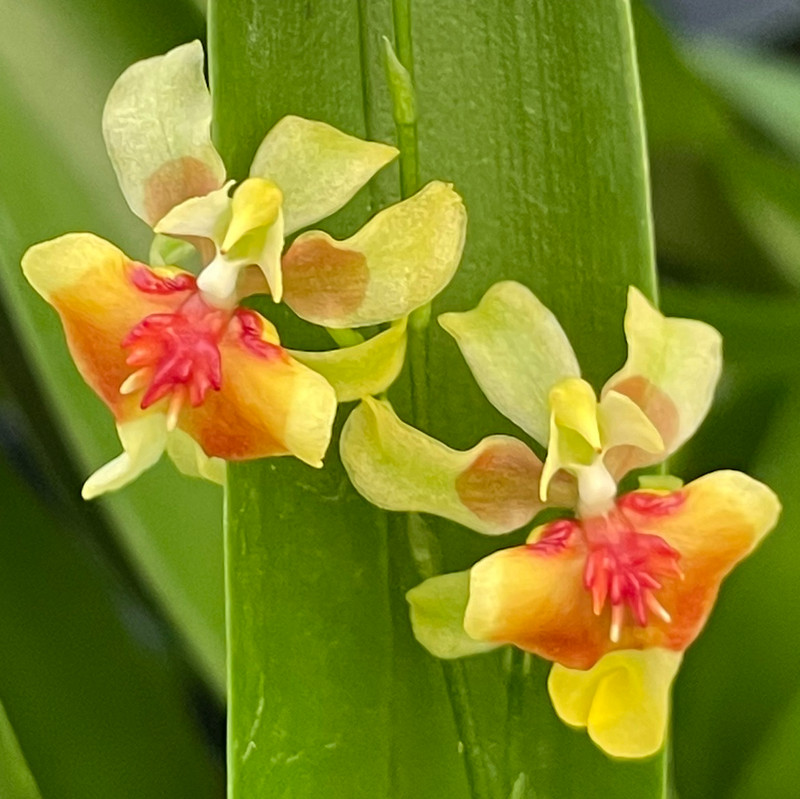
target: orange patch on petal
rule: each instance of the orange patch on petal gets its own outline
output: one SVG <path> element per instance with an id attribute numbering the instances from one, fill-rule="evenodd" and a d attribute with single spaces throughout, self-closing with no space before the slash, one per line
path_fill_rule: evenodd
<path id="1" fill-rule="evenodd" d="M 60 289 L 52 295 L 51 302 L 61 317 L 69 349 L 78 368 L 84 378 L 112 411 L 117 420 L 121 421 L 137 413 L 138 401 L 132 397 L 120 395 L 120 387 L 133 370 L 126 362 L 127 354 L 121 345 L 124 339 L 133 328 L 149 315 L 172 311 L 187 297 L 187 289 L 143 290 L 136 285 L 136 281 L 154 274 L 144 265 L 128 261 L 89 272 L 80 284 Z"/>
<path id="2" fill-rule="evenodd" d="M 369 272 L 365 255 L 360 252 L 341 249 L 333 246 L 324 234 L 311 233 L 296 239 L 282 259 L 284 299 L 291 308 L 302 317 L 315 318 L 343 317 L 355 311 L 363 302 L 369 280 Z"/>
<path id="3" fill-rule="evenodd" d="M 661 436 L 666 450 L 669 451 L 679 432 L 680 420 L 677 407 L 670 397 L 644 376 L 633 376 L 625 379 L 606 388 L 626 396 L 638 405 L 653 424 Z M 624 445 L 611 448 L 604 458 L 605 465 L 615 477 L 620 478 L 632 470 L 663 461 L 663 454 L 648 453 L 638 447 Z"/>
<path id="4" fill-rule="evenodd" d="M 202 406 L 184 411 L 179 426 L 197 441 L 208 456 L 232 460 L 241 460 L 289 454 L 284 434 L 292 403 L 294 374 L 297 368 L 305 369 L 281 347 L 265 340 L 261 336 L 261 319 L 255 312 L 240 310 L 230 324 L 219 346 L 222 363 L 222 385 L 220 390 L 208 393 Z"/>
<path id="5" fill-rule="evenodd" d="M 185 156 L 164 163 L 147 179 L 144 192 L 144 204 L 148 222 L 152 225 L 159 221 L 170 210 L 185 200 L 197 196 L 203 196 L 220 187 L 220 183 L 211 167 L 199 159 L 189 156 Z"/>
<path id="6" fill-rule="evenodd" d="M 539 483 L 543 467 L 542 463 L 526 445 L 515 439 L 510 438 L 489 444 L 456 479 L 455 487 L 461 501 L 480 519 L 504 528 L 513 529 L 527 523 L 545 505 L 539 499 Z M 574 481 L 567 479 L 554 481 L 550 504 L 567 506 L 575 502 Z"/>
<path id="7" fill-rule="evenodd" d="M 512 643 L 525 650 L 572 668 L 589 668 L 610 648 L 608 621 L 593 615 L 591 600 L 582 583 L 586 547 L 578 532 L 564 538 L 563 520 L 545 526 L 543 535 L 536 543 L 499 551 L 480 561 L 471 570 L 470 598 L 465 616 L 465 630 L 473 638 L 500 643 Z M 550 530 L 559 539 L 554 545 L 550 540 Z"/>

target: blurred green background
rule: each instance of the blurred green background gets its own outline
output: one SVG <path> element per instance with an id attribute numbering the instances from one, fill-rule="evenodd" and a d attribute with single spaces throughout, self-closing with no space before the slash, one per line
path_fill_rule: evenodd
<path id="1" fill-rule="evenodd" d="M 0 521 L 0 798 L 36 797 L 32 776 L 45 799 L 222 797 L 224 649 L 222 593 L 221 494 L 218 488 L 179 477 L 166 462 L 114 497 L 89 505 L 78 498 L 84 476 L 115 454 L 118 446 L 107 413 L 77 375 L 66 353 L 56 317 L 21 279 L 18 259 L 29 244 L 71 230 L 90 230 L 112 240 L 132 255 L 145 259 L 150 233 L 126 208 L 106 158 L 100 134 L 100 115 L 107 90 L 127 64 L 204 34 L 203 4 L 189 0 L 28 0 L 0 0 L 0 297 Z M 800 15 L 794 2 L 661 1 L 658 17 L 642 4 L 634 7 L 649 143 L 663 310 L 670 314 L 702 318 L 718 327 L 725 337 L 726 368 L 714 409 L 700 433 L 673 461 L 672 470 L 687 479 L 715 468 L 742 468 L 775 487 L 786 507 L 779 529 L 725 584 L 714 618 L 687 658 L 675 692 L 673 756 L 677 791 L 680 797 L 797 797 L 800 780 L 800 649 L 795 640 L 800 624 L 800 538 L 800 356 Z"/>

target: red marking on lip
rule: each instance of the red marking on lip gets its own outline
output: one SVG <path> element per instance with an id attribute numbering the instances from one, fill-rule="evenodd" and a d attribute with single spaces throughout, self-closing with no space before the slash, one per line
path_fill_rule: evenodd
<path id="1" fill-rule="evenodd" d="M 175 312 L 152 314 L 136 325 L 122 341 L 122 347 L 129 350 L 127 365 L 150 371 L 148 385 L 141 401 L 141 408 L 145 409 L 175 390 L 185 390 L 192 407 L 200 406 L 209 390 L 220 390 L 222 383 L 222 370 L 219 342 L 229 319 L 229 313 L 206 304 L 198 293 L 194 293 Z"/>
<path id="2" fill-rule="evenodd" d="M 654 493 L 643 491 L 635 491 L 622 496 L 616 504 L 623 510 L 629 510 L 644 516 L 661 517 L 670 515 L 680 508 L 685 502 L 685 492 L 677 491 L 666 494 Z"/>
<path id="3" fill-rule="evenodd" d="M 561 519 L 550 523 L 545 526 L 542 536 L 536 542 L 526 545 L 532 550 L 545 555 L 554 555 L 568 547 L 573 536 L 581 530 L 580 523 L 571 519 Z"/>
<path id="4" fill-rule="evenodd" d="M 135 264 L 131 274 L 131 282 L 141 291 L 148 294 L 166 295 L 178 292 L 196 290 L 196 280 L 194 276 L 188 273 L 180 273 L 169 277 L 159 275 L 144 264 Z"/>
<path id="5" fill-rule="evenodd" d="M 235 319 L 240 326 L 239 336 L 242 343 L 251 353 L 268 360 L 276 360 L 280 359 L 288 361 L 289 357 L 285 349 L 279 345 L 264 340 L 262 336 L 263 332 L 263 322 L 261 317 L 255 312 L 248 309 L 240 308 L 235 311 Z"/>

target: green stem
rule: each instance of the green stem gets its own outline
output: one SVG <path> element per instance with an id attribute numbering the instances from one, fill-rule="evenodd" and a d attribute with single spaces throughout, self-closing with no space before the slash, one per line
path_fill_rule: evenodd
<path id="1" fill-rule="evenodd" d="M 364 339 L 363 335 L 357 331 L 349 328 L 326 328 L 326 330 L 333 340 L 341 349 L 363 343 Z"/>
<path id="2" fill-rule="evenodd" d="M 395 0 L 393 4 L 396 53 L 388 39 L 384 38 L 386 66 L 391 93 L 399 149 L 401 197 L 405 199 L 417 191 L 420 183 L 416 104 L 413 83 L 413 60 L 411 42 L 409 0 Z M 501 799 L 501 790 L 496 769 L 482 746 L 471 701 L 465 666 L 461 661 L 442 661 L 440 665 L 459 737 L 472 799 Z M 424 431 L 429 427 L 427 330 L 432 310 L 429 304 L 414 311 L 410 316 L 408 332 L 408 357 L 411 389 L 412 423 Z M 435 550 L 439 543 L 419 534 L 419 517 L 415 514 L 407 514 L 407 532 L 410 546 L 421 579 L 442 571 Z"/>

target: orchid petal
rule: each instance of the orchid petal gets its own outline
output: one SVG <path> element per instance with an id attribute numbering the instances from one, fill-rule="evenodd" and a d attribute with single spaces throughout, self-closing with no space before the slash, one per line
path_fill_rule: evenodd
<path id="1" fill-rule="evenodd" d="M 290 350 L 291 355 L 299 361 L 322 375 L 334 388 L 339 402 L 346 402 L 381 393 L 393 383 L 403 366 L 406 348 L 406 319 L 402 319 L 386 330 L 363 342 L 352 346 L 324 352 L 305 352 Z"/>
<path id="2" fill-rule="evenodd" d="M 415 637 L 430 653 L 439 658 L 452 659 L 494 650 L 499 645 L 475 640 L 466 635 L 463 624 L 464 612 L 468 601 L 469 583 L 469 571 L 455 573 L 439 575 L 429 579 L 407 592 L 406 598 L 410 606 L 410 618 Z"/>
<path id="3" fill-rule="evenodd" d="M 175 429 L 169 433 L 166 448 L 168 455 L 178 470 L 187 476 L 205 479 L 223 486 L 225 485 L 227 466 L 225 461 L 216 457 L 208 457 L 197 442 L 185 432 L 179 429 Z"/>
<path id="4" fill-rule="evenodd" d="M 119 77 L 108 96 L 103 115 L 103 132 L 109 154 L 124 195 L 133 212 L 149 224 L 155 223 L 172 208 L 188 198 L 206 194 L 222 185 L 225 179 L 225 167 L 210 138 L 211 98 L 203 74 L 204 54 L 199 40 L 175 48 L 164 55 L 151 58 L 133 64 Z"/>
<path id="5" fill-rule="evenodd" d="M 691 482 L 677 492 L 634 491 L 621 497 L 620 504 L 631 525 L 640 532 L 659 537 L 680 553 L 682 579 L 673 581 L 658 592 L 658 600 L 673 619 L 669 624 L 654 619 L 646 639 L 649 643 L 674 649 L 685 649 L 699 634 L 709 615 L 723 579 L 741 560 L 751 553 L 777 522 L 781 508 L 778 498 L 767 486 L 740 472 L 724 470 L 711 473 Z"/>
<path id="6" fill-rule="evenodd" d="M 208 392 L 202 405 L 184 411 L 178 425 L 200 444 L 207 456 L 236 460 L 291 454 L 318 469 L 329 443 L 336 406 L 335 392 L 323 377 L 295 360 L 281 347 L 274 326 L 254 312 L 239 310 L 219 345 L 223 374 L 221 390 Z"/>
<path id="7" fill-rule="evenodd" d="M 370 502 L 387 510 L 428 512 L 458 522 L 478 532 L 493 535 L 505 533 L 524 525 L 544 506 L 537 499 L 537 486 L 542 464 L 522 442 L 506 436 L 491 436 L 466 452 L 454 450 L 401 421 L 387 403 L 367 398 L 351 413 L 342 431 L 341 444 L 342 461 L 354 486 Z M 563 491 L 568 502 L 569 489 Z"/>
<path id="8" fill-rule="evenodd" d="M 165 414 L 151 412 L 117 425 L 118 434 L 124 450 L 122 454 L 93 473 L 86 481 L 82 489 L 83 498 L 88 500 L 110 491 L 118 490 L 134 480 L 158 461 L 163 453 L 167 443 L 167 429 Z"/>
<path id="9" fill-rule="evenodd" d="M 609 755 L 621 758 L 642 758 L 655 754 L 663 745 L 668 725 L 670 689 L 682 659 L 681 653 L 660 649 L 650 649 L 645 651 L 619 651 L 607 654 L 588 671 L 568 669 L 555 663 L 548 678 L 548 689 L 555 711 L 563 721 L 571 726 L 585 728 L 595 744 Z"/>
<path id="10" fill-rule="evenodd" d="M 555 317 L 525 286 L 511 280 L 493 284 L 476 308 L 468 312 L 443 314 L 438 318 L 442 327 L 455 338 L 477 382 L 491 403 L 502 413 L 543 445 L 548 441 L 550 415 L 548 397 L 551 388 L 562 379 L 580 376 L 580 369 L 568 339 Z"/>
<path id="11" fill-rule="evenodd" d="M 658 458 L 641 458 L 634 466 L 645 465 L 666 457 L 680 447 L 697 429 L 709 410 L 722 367 L 721 337 L 715 329 L 701 321 L 663 317 L 636 288 L 630 287 L 628 295 L 628 306 L 625 318 L 625 331 L 628 344 L 628 358 L 623 368 L 608 380 L 602 394 L 612 390 L 627 395 L 642 408 L 662 436 L 665 448 Z"/>
<path id="12" fill-rule="evenodd" d="M 589 667 L 609 649 L 607 626 L 603 628 L 592 610 L 591 602 L 582 582 L 585 559 L 585 548 L 579 536 L 572 536 L 568 540 L 551 545 L 546 541 L 500 550 L 479 561 L 471 570 L 469 601 L 463 622 L 469 637 L 498 644 L 511 643 L 527 651 L 579 668 Z"/>
<path id="13" fill-rule="evenodd" d="M 276 220 L 281 210 L 282 192 L 273 182 L 258 178 L 249 178 L 241 183 L 235 190 L 231 199 L 231 207 L 232 217 L 221 246 L 223 252 L 230 250 L 240 239 L 258 229 L 271 226 Z"/>
<path id="14" fill-rule="evenodd" d="M 111 243 L 91 234 L 78 232 L 34 245 L 22 257 L 23 272 L 31 284 L 58 312 L 62 320 L 69 349 L 82 376 L 111 409 L 120 422 L 138 413 L 134 398 L 120 394 L 120 387 L 131 374 L 121 342 L 133 327 L 149 315 L 174 310 L 189 294 L 180 286 L 191 278 L 187 273 L 170 268 L 152 269 L 132 261 Z M 135 283 L 137 276 L 164 284 L 156 291 L 148 291 Z M 169 288 L 169 281 L 178 277 L 175 288 Z"/>
<path id="15" fill-rule="evenodd" d="M 272 181 L 280 188 L 284 196 L 285 231 L 287 235 L 327 217 L 346 204 L 373 175 L 397 156 L 397 149 L 385 144 L 365 141 L 346 134 L 327 124 L 294 116 L 286 116 L 271 129 L 259 147 L 252 163 L 250 175 Z"/>
<path id="16" fill-rule="evenodd" d="M 448 284 L 457 268 L 463 248 L 466 226 L 466 212 L 461 197 L 447 184 L 434 181 L 408 199 L 387 208 L 377 214 L 353 236 L 343 241 L 337 241 L 322 231 L 311 231 L 299 236 L 284 256 L 283 269 L 286 302 L 299 316 L 313 323 L 335 328 L 364 326 L 397 319 L 426 304 Z"/>
<path id="17" fill-rule="evenodd" d="M 207 239 L 215 245 L 215 250 L 220 247 L 232 218 L 232 203 L 228 192 L 235 181 L 229 181 L 221 187 L 202 196 L 192 197 L 175 206 L 153 226 L 155 232 L 192 241 L 198 238 Z"/>
<path id="18" fill-rule="evenodd" d="M 603 459 L 608 471 L 618 480 L 633 469 L 663 459 L 665 455 L 664 441 L 659 431 L 641 407 L 628 396 L 612 389 L 604 394 L 599 405 L 598 414 L 603 436 L 604 452 Z"/>
<path id="19" fill-rule="evenodd" d="M 549 404 L 551 409 L 549 447 L 540 484 L 540 498 L 546 498 L 551 479 L 560 468 L 577 475 L 581 469 L 590 465 L 602 446 L 598 423 L 597 402 L 593 389 L 587 382 L 579 378 L 567 378 L 554 385 L 549 394 Z"/>

